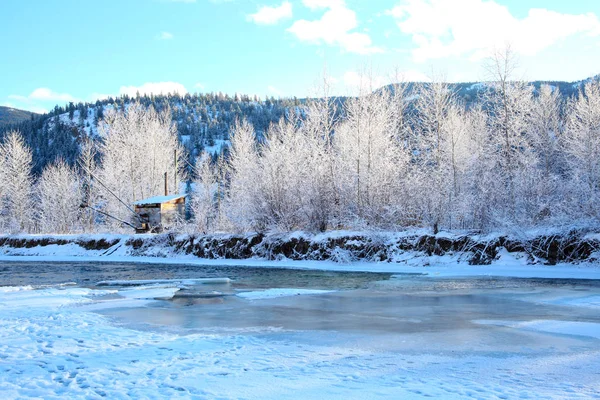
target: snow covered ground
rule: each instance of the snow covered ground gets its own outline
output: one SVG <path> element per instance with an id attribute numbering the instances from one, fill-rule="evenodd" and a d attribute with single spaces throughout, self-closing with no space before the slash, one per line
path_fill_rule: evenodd
<path id="1" fill-rule="evenodd" d="M 273 288 L 245 291 L 227 301 L 178 306 L 164 300 L 175 295 L 182 285 L 181 279 L 130 285 L 119 281 L 108 287 L 78 287 L 69 282 L 51 287 L 31 285 L 0 287 L 0 392 L 3 398 L 159 398 L 238 399 L 328 398 L 337 399 L 398 398 L 600 398 L 600 318 L 595 311 L 600 287 L 563 284 L 556 290 L 553 282 L 539 288 L 534 280 L 523 287 L 519 281 L 507 281 L 506 287 L 517 284 L 517 289 L 473 289 L 467 280 L 430 279 L 401 277 L 361 290 L 333 291 Z M 146 323 L 158 315 L 166 316 L 161 325 Z M 265 315 L 260 325 L 250 318 L 252 313 Z M 225 318 L 232 326 L 224 327 L 217 318 Z M 203 329 L 185 327 L 204 325 Z"/>

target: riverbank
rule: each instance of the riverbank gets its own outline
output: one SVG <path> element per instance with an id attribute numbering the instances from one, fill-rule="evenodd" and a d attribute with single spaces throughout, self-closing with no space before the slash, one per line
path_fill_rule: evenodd
<path id="1" fill-rule="evenodd" d="M 380 232 L 373 233 L 339 231 L 320 234 L 297 233 L 265 235 L 177 235 L 171 234 L 145 235 L 34 235 L 0 236 L 0 261 L 109 262 L 170 263 L 200 265 L 240 265 L 244 266 L 398 273 L 413 273 L 437 276 L 499 276 L 555 278 L 600 279 L 600 268 L 597 261 L 600 239 L 599 235 L 577 231 L 539 235 L 533 234 L 517 238 L 506 235 L 467 235 L 444 233 L 429 235 L 420 231 L 388 233 Z"/>

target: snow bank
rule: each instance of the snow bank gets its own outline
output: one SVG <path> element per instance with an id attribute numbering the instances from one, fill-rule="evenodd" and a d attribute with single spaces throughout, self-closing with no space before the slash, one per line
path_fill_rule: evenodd
<path id="1" fill-rule="evenodd" d="M 110 291 L 105 291 L 93 290 L 85 288 L 57 288 L 35 289 L 29 285 L 24 287 L 10 287 L 0 288 L 0 303 L 5 309 L 14 308 L 18 309 L 25 307 L 30 309 L 35 308 L 57 307 L 58 308 L 75 304 L 80 305 L 93 302 L 92 296 L 99 296 L 114 293 Z"/>
<path id="2" fill-rule="evenodd" d="M 297 232 L 285 234 L 249 234 L 245 235 L 223 234 L 200 235 L 186 234 L 106 235 L 0 236 L 0 259 L 6 260 L 136 262 L 243 265 L 361 271 L 404 273 L 421 273 L 444 276 L 471 275 L 486 275 L 532 277 L 569 277 L 585 279 L 600 279 L 597 262 L 600 246 L 600 235 L 590 232 L 571 231 L 560 234 L 556 232 L 536 232 L 516 238 L 509 235 L 493 234 L 484 235 L 442 232 L 434 236 L 420 230 L 401 232 L 360 232 L 338 231 L 316 234 Z"/>

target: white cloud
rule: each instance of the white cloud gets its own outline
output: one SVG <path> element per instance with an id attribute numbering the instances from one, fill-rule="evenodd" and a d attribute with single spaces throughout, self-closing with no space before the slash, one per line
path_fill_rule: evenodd
<path id="1" fill-rule="evenodd" d="M 169 32 L 163 31 L 157 37 L 157 39 L 162 40 L 170 40 L 174 38 L 174 36 L 173 34 Z"/>
<path id="2" fill-rule="evenodd" d="M 269 92 L 269 93 L 279 96 L 283 95 L 282 94 L 282 92 L 277 88 L 271 85 L 270 84 L 267 88 Z"/>
<path id="3" fill-rule="evenodd" d="M 344 0 L 303 0 L 302 3 L 307 7 L 312 10 L 322 9 L 327 8 L 344 7 L 345 5 Z"/>
<path id="4" fill-rule="evenodd" d="M 48 88 L 41 87 L 34 90 L 27 96 L 13 94 L 8 96 L 8 98 L 16 101 L 17 105 L 10 105 L 14 108 L 22 109 L 36 113 L 46 113 L 49 111 L 40 105 L 40 102 L 64 103 L 71 102 L 78 103 L 76 102 L 82 101 L 67 93 L 61 93 L 55 92 Z"/>
<path id="5" fill-rule="evenodd" d="M 30 106 L 32 107 L 26 107 L 25 110 L 35 113 L 40 114 L 47 114 L 49 111 L 46 109 L 42 107 L 34 106 Z"/>
<path id="6" fill-rule="evenodd" d="M 10 98 L 22 101 L 33 101 L 37 100 L 44 101 L 54 101 L 67 102 L 71 101 L 75 102 L 80 101 L 71 95 L 66 93 L 60 93 L 52 91 L 51 89 L 42 87 L 36 89 L 31 93 L 27 96 L 14 95 L 10 95 L 9 98 Z"/>
<path id="7" fill-rule="evenodd" d="M 504 47 L 507 43 L 511 43 L 511 48 L 522 55 L 534 55 L 563 39 L 578 34 L 586 34 L 592 36 L 600 36 L 600 22 L 597 16 L 592 13 L 575 15 L 571 14 L 564 14 L 544 9 L 530 9 L 527 16 L 521 19 L 512 15 L 506 6 L 501 5 L 492 0 L 403 0 L 400 4 L 386 13 L 396 19 L 397 25 L 403 33 L 410 35 L 417 47 L 413 51 L 413 56 L 417 62 L 431 59 L 466 55 L 476 60 L 489 55 L 492 49 Z"/>
<path id="8" fill-rule="evenodd" d="M 361 54 L 369 54 L 382 52 L 382 49 L 373 46 L 370 36 L 365 33 L 352 32 L 358 25 L 356 13 L 348 8 L 343 0 L 303 0 L 303 4 L 311 9 L 327 9 L 320 19 L 312 21 L 304 20 L 295 21 L 288 31 L 295 35 L 299 40 L 317 44 L 325 43 L 329 45 L 338 45 L 347 52 Z"/>
<path id="9" fill-rule="evenodd" d="M 187 92 L 186 88 L 182 84 L 175 82 L 149 82 L 139 86 L 121 86 L 119 92 L 120 96 L 126 94 L 132 97 L 136 96 L 137 92 L 141 95 L 160 94 L 177 93 L 184 96 Z"/>
<path id="10" fill-rule="evenodd" d="M 378 75 L 360 73 L 356 71 L 352 70 L 348 71 L 343 75 L 342 80 L 345 86 L 352 89 L 374 90 L 384 86 L 388 84 L 392 83 L 393 79 Z"/>
<path id="11" fill-rule="evenodd" d="M 206 88 L 205 84 L 204 84 L 200 82 L 199 82 L 194 85 L 194 88 L 202 90 L 205 90 Z"/>
<path id="12" fill-rule="evenodd" d="M 416 70 L 405 70 L 403 71 L 399 71 L 395 77 L 394 75 L 394 81 L 399 81 L 393 83 L 406 82 L 431 82 L 431 77 L 424 73 L 420 71 Z"/>
<path id="13" fill-rule="evenodd" d="M 12 94 L 8 96 L 9 99 L 14 100 L 16 104 L 11 103 L 11 107 L 29 111 L 40 114 L 44 114 L 48 112 L 48 108 L 44 107 L 50 104 L 62 104 L 70 102 L 77 103 L 81 101 L 81 100 L 67 93 L 61 93 L 55 92 L 50 89 L 43 87 L 36 89 L 28 95 L 24 96 L 16 94 Z"/>
<path id="14" fill-rule="evenodd" d="M 261 25 L 273 25 L 284 19 L 291 18 L 292 16 L 292 4 L 286 0 L 279 6 L 273 7 L 265 6 L 261 6 L 257 12 L 253 14 L 247 15 L 247 20 L 255 23 Z"/>
<path id="15" fill-rule="evenodd" d="M 354 71 L 348 71 L 344 74 L 343 78 L 343 81 L 346 86 L 354 88 L 358 88 L 362 86 L 363 84 L 363 79 L 362 77 L 358 72 Z"/>

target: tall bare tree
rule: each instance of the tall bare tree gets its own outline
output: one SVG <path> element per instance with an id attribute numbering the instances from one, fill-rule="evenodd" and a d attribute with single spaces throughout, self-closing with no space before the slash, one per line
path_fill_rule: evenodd
<path id="1" fill-rule="evenodd" d="M 4 231 L 15 233 L 33 231 L 34 202 L 33 195 L 33 178 L 31 174 L 32 162 L 32 152 L 26 145 L 19 131 L 10 131 L 0 145 L 0 182 L 2 186 L 0 193 L 2 204 L 2 211 L 0 218 Z"/>

